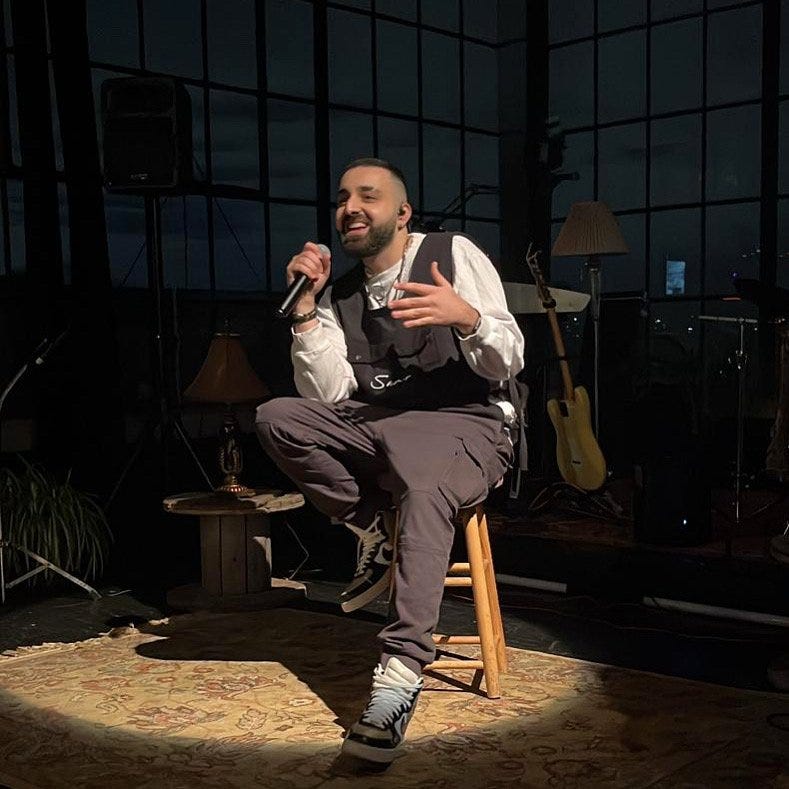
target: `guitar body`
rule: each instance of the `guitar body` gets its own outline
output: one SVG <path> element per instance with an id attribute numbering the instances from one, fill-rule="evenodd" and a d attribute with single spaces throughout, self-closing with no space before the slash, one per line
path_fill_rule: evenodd
<path id="1" fill-rule="evenodd" d="M 605 460 L 592 430 L 590 402 L 585 387 L 579 386 L 574 388 L 574 400 L 554 398 L 548 401 L 547 410 L 557 435 L 556 454 L 557 463 L 562 477 L 567 483 L 588 491 L 596 490 L 602 486 L 606 479 L 607 469 Z"/>

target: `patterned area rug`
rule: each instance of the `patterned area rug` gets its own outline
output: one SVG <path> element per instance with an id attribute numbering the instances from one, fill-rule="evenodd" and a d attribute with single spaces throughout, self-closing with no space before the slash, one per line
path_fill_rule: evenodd
<path id="1" fill-rule="evenodd" d="M 255 787 L 306 789 L 313 787 L 543 787 L 787 787 L 789 703 L 780 695 L 740 691 L 509 648 L 510 671 L 503 679 L 503 699 L 490 700 L 429 678 L 409 730 L 407 753 L 385 772 L 371 773 L 363 763 L 337 757 L 341 733 L 357 716 L 365 701 L 376 656 L 376 624 L 303 610 L 279 610 L 247 613 L 183 615 L 138 629 L 126 628 L 74 645 L 47 645 L 0 658 L 0 781 L 16 789 L 54 787 L 175 789 Z"/>

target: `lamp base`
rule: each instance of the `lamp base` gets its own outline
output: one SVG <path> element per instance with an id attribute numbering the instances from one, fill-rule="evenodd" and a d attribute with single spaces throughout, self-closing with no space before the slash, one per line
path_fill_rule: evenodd
<path id="1" fill-rule="evenodd" d="M 226 474 L 222 485 L 214 489 L 214 493 L 227 494 L 241 498 L 251 497 L 256 495 L 256 490 L 248 487 L 244 485 L 240 482 L 235 474 Z"/>

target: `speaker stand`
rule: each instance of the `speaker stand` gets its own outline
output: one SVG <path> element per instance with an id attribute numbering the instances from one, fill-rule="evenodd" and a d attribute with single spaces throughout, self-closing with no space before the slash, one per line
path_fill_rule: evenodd
<path id="1" fill-rule="evenodd" d="M 149 285 L 153 283 L 156 330 L 154 339 L 156 368 L 155 377 L 157 405 L 151 407 L 151 412 L 146 420 L 135 446 L 106 501 L 105 510 L 109 509 L 149 439 L 154 439 L 159 443 L 164 470 L 163 477 L 165 490 L 169 485 L 170 475 L 167 448 L 173 436 L 177 436 L 193 462 L 210 492 L 215 486 L 196 453 L 176 409 L 170 403 L 172 385 L 168 378 L 164 342 L 163 298 L 164 284 L 161 220 L 161 197 L 157 194 L 145 195 L 146 227 L 146 242 L 149 248 L 148 259 Z"/>

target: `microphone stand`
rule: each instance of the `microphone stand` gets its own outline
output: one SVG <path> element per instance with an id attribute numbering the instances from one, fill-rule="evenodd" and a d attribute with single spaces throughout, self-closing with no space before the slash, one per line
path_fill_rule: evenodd
<path id="1" fill-rule="evenodd" d="M 442 232 L 442 223 L 452 214 L 463 208 L 468 201 L 473 197 L 479 194 L 499 194 L 499 188 L 494 186 L 470 183 L 462 193 L 454 198 L 439 213 L 437 218 L 424 221 L 421 220 L 416 223 L 418 230 L 426 232 Z"/>
<path id="2" fill-rule="evenodd" d="M 5 603 L 6 590 L 10 589 L 31 577 L 48 569 L 59 574 L 88 592 L 93 599 L 98 599 L 102 596 L 91 586 L 23 546 L 17 545 L 4 538 L 3 529 L 3 506 L 0 498 L 0 605 Z M 0 395 L 0 413 L 7 397 L 18 382 L 22 378 L 29 368 L 31 361 L 37 366 L 41 365 L 49 354 L 61 341 L 69 329 L 62 332 L 51 344 L 46 337 L 36 350 L 30 360 L 26 361 Z M 37 562 L 39 566 L 9 582 L 5 581 L 4 552 L 6 548 L 18 551 Z M 2 422 L 0 417 L 0 427 Z"/>

